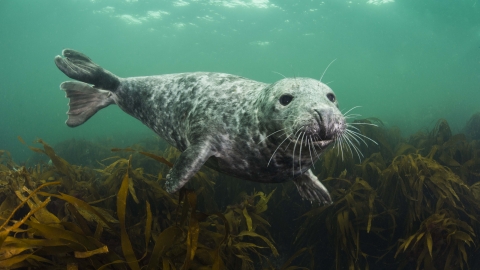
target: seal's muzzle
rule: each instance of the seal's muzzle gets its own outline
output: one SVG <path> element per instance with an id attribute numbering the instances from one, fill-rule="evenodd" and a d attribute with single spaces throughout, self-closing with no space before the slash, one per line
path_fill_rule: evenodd
<path id="1" fill-rule="evenodd" d="M 317 110 L 314 111 L 318 114 L 318 124 L 320 128 L 317 134 L 319 138 L 319 140 L 323 141 L 334 140 L 340 136 L 344 132 L 346 128 L 345 119 L 343 115 L 336 113 L 332 109 L 327 109 Z"/>

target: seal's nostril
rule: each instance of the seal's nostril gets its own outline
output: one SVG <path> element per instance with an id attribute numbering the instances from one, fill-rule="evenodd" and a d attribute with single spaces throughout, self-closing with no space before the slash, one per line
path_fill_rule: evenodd
<path id="1" fill-rule="evenodd" d="M 326 115 L 319 110 L 315 110 L 319 117 L 317 121 L 318 121 L 319 126 L 319 130 L 318 134 L 320 138 L 320 140 L 327 140 L 331 139 L 327 133 L 328 127 L 328 115 Z"/>
<path id="2" fill-rule="evenodd" d="M 314 111 L 318 114 L 319 118 L 318 120 L 319 122 L 323 122 L 323 120 L 321 112 L 319 110 L 315 109 Z"/>

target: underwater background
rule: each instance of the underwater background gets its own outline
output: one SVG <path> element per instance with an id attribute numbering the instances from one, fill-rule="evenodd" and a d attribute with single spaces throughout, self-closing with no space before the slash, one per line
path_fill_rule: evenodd
<path id="1" fill-rule="evenodd" d="M 0 268 L 79 269 L 242 269 L 480 269 L 480 42 L 480 4 L 475 0 L 363 0 L 359 1 L 191 0 L 163 1 L 129 0 L 70 0 L 28 1 L 0 0 Z M 308 77 L 319 79 L 332 61 L 322 80 L 334 90 L 343 112 L 357 106 L 358 121 L 379 126 L 361 125 L 360 131 L 379 144 L 359 142 L 363 160 L 347 153 L 344 158 L 336 150 L 327 152 L 317 164 L 315 172 L 331 193 L 334 204 L 325 206 L 312 204 L 301 199 L 292 183 L 269 185 L 240 181 L 204 168 L 186 189 L 172 195 L 163 191 L 164 177 L 179 153 L 143 125 L 114 106 L 103 109 L 82 126 L 72 129 L 65 125 L 68 100 L 59 89 L 60 83 L 69 79 L 54 65 L 53 58 L 66 48 L 78 50 L 106 69 L 121 77 L 153 75 L 181 72 L 206 71 L 229 73 L 268 83 L 287 77 Z"/>
<path id="2" fill-rule="evenodd" d="M 151 1 L 76 0 L 26 1 L 1 0 L 0 6 L 0 148 L 11 152 L 16 160 L 23 160 L 30 154 L 16 142 L 16 136 L 21 135 L 28 142 L 39 136 L 53 144 L 71 138 L 93 139 L 111 137 L 121 144 L 128 144 L 153 133 L 136 120 L 126 115 L 113 105 L 103 110 L 80 128 L 70 129 L 63 124 L 66 119 L 67 101 L 58 86 L 67 79 L 54 65 L 53 58 L 66 47 L 81 51 L 118 76 L 136 76 L 195 71 L 207 71 L 231 73 L 264 82 L 274 82 L 283 78 L 275 72 L 288 76 L 319 78 L 329 63 L 336 59 L 323 78 L 335 92 L 344 112 L 354 106 L 363 106 L 355 112 L 365 117 L 379 117 L 387 126 L 398 126 L 405 136 L 433 125 L 440 118 L 446 118 L 454 130 L 460 130 L 472 114 L 478 111 L 480 96 L 480 4 L 474 0 L 442 1 L 427 0 L 295 1 L 241 0 Z"/>

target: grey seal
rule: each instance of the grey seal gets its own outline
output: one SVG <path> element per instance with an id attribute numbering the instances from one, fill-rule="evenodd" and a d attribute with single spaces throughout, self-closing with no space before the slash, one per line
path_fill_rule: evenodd
<path id="1" fill-rule="evenodd" d="M 204 165 L 221 172 L 241 179 L 264 183 L 277 183 L 293 180 L 301 196 L 306 199 L 327 204 L 332 202 L 328 191 L 312 172 L 310 168 L 326 148 L 344 135 L 347 126 L 344 115 L 339 111 L 335 94 L 327 85 L 311 78 L 285 78 L 274 83 L 268 84 L 229 74 L 205 72 L 182 73 L 153 76 L 120 78 L 96 64 L 86 55 L 67 48 L 54 59 L 57 67 L 67 76 L 78 81 L 63 82 L 60 86 L 70 100 L 67 125 L 73 127 L 81 125 L 101 109 L 115 103 L 124 111 L 142 122 L 170 144 L 182 152 L 167 176 L 166 190 L 171 193 L 180 189 Z"/>

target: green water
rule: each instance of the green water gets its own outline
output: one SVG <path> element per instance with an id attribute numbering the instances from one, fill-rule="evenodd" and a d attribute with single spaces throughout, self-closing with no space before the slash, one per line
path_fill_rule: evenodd
<path id="1" fill-rule="evenodd" d="M 341 109 L 347 110 L 354 106 L 363 106 L 355 111 L 365 117 L 378 117 L 390 126 L 399 126 L 404 136 L 431 126 L 440 118 L 446 118 L 455 131 L 460 131 L 470 116 L 480 110 L 480 4 L 475 0 L 446 0 L 348 1 L 327 0 L 323 1 L 215 0 L 177 1 L 61 0 L 41 1 L 0 0 L 0 149 L 11 151 L 16 160 L 26 159 L 32 153 L 17 141 L 18 134 L 31 143 L 37 136 L 52 144 L 71 138 L 101 139 L 112 138 L 119 144 L 127 144 L 154 134 L 139 122 L 113 106 L 104 109 L 82 126 L 72 129 L 65 126 L 67 102 L 58 85 L 68 79 L 54 65 L 53 58 L 65 48 L 72 48 L 83 52 L 105 68 L 120 76 L 133 76 L 195 71 L 210 71 L 230 73 L 265 82 L 273 82 L 282 78 L 277 72 L 289 76 L 320 78 L 330 61 L 337 59 L 323 78 L 337 94 Z"/>

